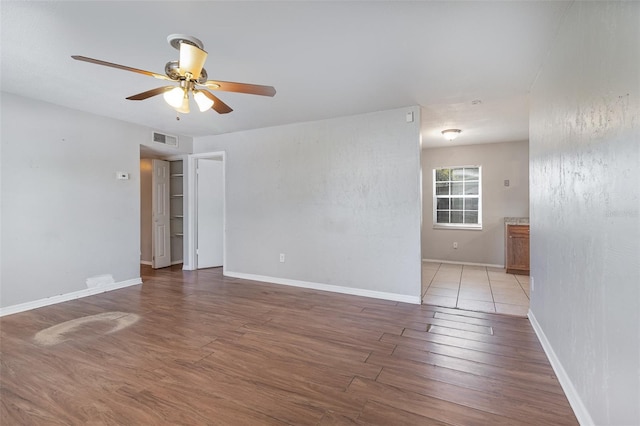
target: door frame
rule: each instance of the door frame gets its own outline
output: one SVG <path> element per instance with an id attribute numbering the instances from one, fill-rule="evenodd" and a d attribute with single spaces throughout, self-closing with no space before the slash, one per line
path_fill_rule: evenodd
<path id="1" fill-rule="evenodd" d="M 226 265 L 226 160 L 225 151 L 216 151 L 205 153 L 187 155 L 187 210 L 186 237 L 188 242 L 186 246 L 185 261 L 183 265 L 183 270 L 198 270 L 196 251 L 197 249 L 197 221 L 197 162 L 201 159 L 213 159 L 222 161 L 223 177 L 222 176 L 223 212 L 223 272 Z"/>

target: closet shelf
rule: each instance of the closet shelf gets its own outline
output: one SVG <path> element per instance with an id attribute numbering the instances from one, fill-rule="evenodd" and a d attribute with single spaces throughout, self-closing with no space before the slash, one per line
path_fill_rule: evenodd
<path id="1" fill-rule="evenodd" d="M 181 173 L 177 173 L 175 174 L 171 174 L 170 177 L 182 177 L 185 175 Z"/>
<path id="2" fill-rule="evenodd" d="M 183 197 L 183 194 L 175 194 L 171 195 L 171 198 L 178 198 Z"/>

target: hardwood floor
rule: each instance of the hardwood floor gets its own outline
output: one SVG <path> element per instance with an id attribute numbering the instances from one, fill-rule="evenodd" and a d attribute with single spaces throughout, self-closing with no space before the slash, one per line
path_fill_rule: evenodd
<path id="1" fill-rule="evenodd" d="M 88 424 L 148 425 L 175 424 L 265 425 L 270 424 L 321 425 L 349 424 L 396 425 L 577 425 L 576 419 L 527 319 L 430 306 L 420 306 L 248 281 L 223 277 L 220 268 L 186 273 L 174 267 L 156 271 L 142 267 L 144 284 L 0 318 L 0 421 L 1 425 Z"/>

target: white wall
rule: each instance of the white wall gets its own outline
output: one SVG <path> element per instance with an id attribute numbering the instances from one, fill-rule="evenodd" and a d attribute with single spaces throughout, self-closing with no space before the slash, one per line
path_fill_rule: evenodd
<path id="1" fill-rule="evenodd" d="M 226 256 L 225 273 L 231 272 L 352 288 L 405 296 L 418 303 L 420 296 L 420 188 L 419 107 L 413 107 L 368 114 L 194 139 L 194 152 L 226 151 Z M 406 123 L 405 113 L 414 112 L 415 122 Z M 279 263 L 279 253 L 286 253 L 286 263 Z"/>
<path id="2" fill-rule="evenodd" d="M 422 254 L 424 259 L 504 266 L 504 217 L 529 217 L 528 140 L 519 142 L 486 144 L 424 149 L 422 155 L 423 187 L 423 217 Z M 476 165 L 482 166 L 482 199 L 483 211 L 482 216 L 483 230 L 433 229 L 433 169 L 442 167 Z M 509 187 L 504 187 L 504 180 L 509 180 Z M 453 242 L 458 242 L 458 249 L 453 249 Z"/>
<path id="3" fill-rule="evenodd" d="M 640 2 L 583 2 L 572 3 L 548 58 L 532 90 L 530 131 L 531 229 L 531 276 L 535 279 L 531 302 L 532 322 L 536 323 L 574 408 L 582 424 L 615 425 L 640 425 L 640 171 Z"/>
<path id="4" fill-rule="evenodd" d="M 1 139 L 2 143 L 2 262 L 0 296 L 0 307 L 12 306 L 87 289 L 86 278 L 110 273 L 116 283 L 139 278 L 140 218 L 139 144 L 150 137 L 150 129 L 9 94 L 2 93 L 1 105 L 2 117 Z M 117 171 L 129 172 L 130 180 L 116 180 Z"/>

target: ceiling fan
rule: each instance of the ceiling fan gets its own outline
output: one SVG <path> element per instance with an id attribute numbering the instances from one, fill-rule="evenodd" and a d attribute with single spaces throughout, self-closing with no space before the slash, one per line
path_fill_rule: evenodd
<path id="1" fill-rule="evenodd" d="M 133 72 L 172 82 L 179 83 L 178 87 L 174 85 L 160 87 L 127 97 L 128 100 L 144 100 L 162 94 L 167 103 L 180 113 L 189 113 L 189 95 L 191 94 L 201 112 L 212 109 L 221 114 L 230 113 L 232 109 L 207 89 L 266 96 L 274 96 L 276 92 L 275 87 L 243 83 L 209 80 L 204 65 L 207 55 L 200 40 L 191 36 L 180 34 L 168 35 L 167 40 L 171 46 L 179 50 L 179 61 L 168 61 L 165 67 L 165 75 L 78 55 L 72 55 L 73 59 Z"/>

